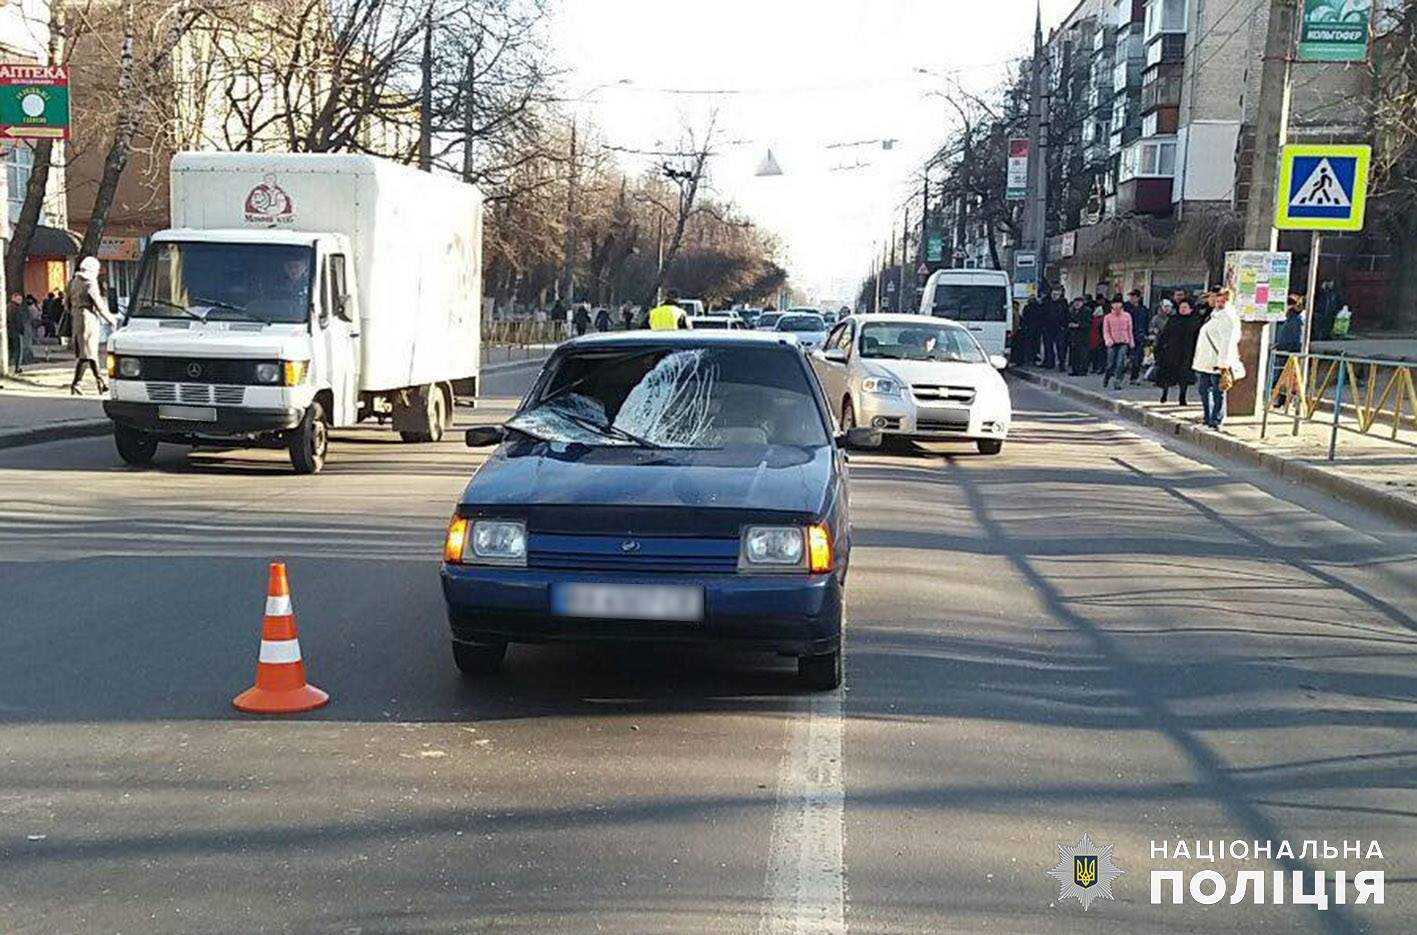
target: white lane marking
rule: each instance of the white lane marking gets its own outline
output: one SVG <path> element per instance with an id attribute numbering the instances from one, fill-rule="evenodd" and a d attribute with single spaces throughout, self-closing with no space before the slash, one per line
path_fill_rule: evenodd
<path id="1" fill-rule="evenodd" d="M 261 640 L 259 658 L 260 663 L 280 664 L 297 662 L 301 660 L 301 654 L 298 639 L 277 641 Z"/>
<path id="2" fill-rule="evenodd" d="M 842 778 L 843 714 L 841 689 L 834 692 L 813 696 L 804 715 L 792 721 L 787 749 L 780 768 L 766 887 L 769 901 L 759 930 L 767 935 L 846 932 L 843 845 L 844 792 Z"/>
<path id="3" fill-rule="evenodd" d="M 272 595 L 267 597 L 265 607 L 265 614 L 268 616 L 289 616 L 292 612 L 292 604 L 289 595 Z"/>

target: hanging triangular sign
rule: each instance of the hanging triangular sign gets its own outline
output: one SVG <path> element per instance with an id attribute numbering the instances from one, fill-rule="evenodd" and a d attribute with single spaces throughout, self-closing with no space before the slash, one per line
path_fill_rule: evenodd
<path id="1" fill-rule="evenodd" d="M 772 149 L 768 149 L 755 174 L 757 177 L 779 176 L 783 174 L 781 169 L 771 150 Z"/>

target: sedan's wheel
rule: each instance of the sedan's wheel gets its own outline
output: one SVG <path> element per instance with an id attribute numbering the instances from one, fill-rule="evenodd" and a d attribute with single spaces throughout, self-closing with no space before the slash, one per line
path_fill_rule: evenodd
<path id="1" fill-rule="evenodd" d="M 839 649 L 834 652 L 822 655 L 804 656 L 798 658 L 798 677 L 805 687 L 813 691 L 827 691 L 835 689 L 841 684 L 843 673 L 842 653 Z"/>
<path id="2" fill-rule="evenodd" d="M 1003 439 L 980 439 L 976 442 L 979 453 L 986 455 L 994 455 L 1001 452 L 1003 445 Z"/>
<path id="3" fill-rule="evenodd" d="M 507 643 L 470 643 L 454 641 L 452 647 L 455 664 L 464 675 L 488 675 L 497 673 L 506 655 Z"/>
<path id="4" fill-rule="evenodd" d="M 841 425 L 843 432 L 856 427 L 856 422 L 854 413 L 854 409 L 849 398 L 843 400 L 843 406 L 841 416 Z"/>

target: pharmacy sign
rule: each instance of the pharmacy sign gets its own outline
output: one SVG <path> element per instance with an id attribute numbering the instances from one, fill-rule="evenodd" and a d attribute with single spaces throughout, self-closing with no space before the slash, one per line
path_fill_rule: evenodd
<path id="1" fill-rule="evenodd" d="M 70 133 L 69 67 L 4 63 L 0 65 L 0 139 L 67 139 Z"/>

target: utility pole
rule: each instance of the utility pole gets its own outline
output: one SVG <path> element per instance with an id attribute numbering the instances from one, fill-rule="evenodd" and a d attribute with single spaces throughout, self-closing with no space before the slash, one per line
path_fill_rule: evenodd
<path id="1" fill-rule="evenodd" d="M 1299 5 L 1299 0 L 1268 0 L 1269 10 L 1254 129 L 1254 138 L 1244 230 L 1244 250 L 1273 251 L 1278 248 L 1279 233 L 1274 224 L 1280 150 L 1287 140 L 1292 78 L 1292 64 Z M 1241 325 L 1240 356 L 1249 376 L 1227 394 L 1227 414 L 1253 417 L 1265 403 L 1264 377 L 1267 373 L 1271 329 L 1267 322 L 1246 322 Z M 1321 238 L 1314 236 L 1311 247 L 1316 251 L 1321 245 Z M 1318 266 L 1316 255 L 1312 259 L 1313 267 Z"/>
<path id="2" fill-rule="evenodd" d="M 475 164 L 474 141 L 476 129 L 475 84 L 475 52 L 469 51 L 466 58 L 463 95 L 463 154 L 462 177 L 465 182 L 472 182 L 475 172 Z"/>
<path id="3" fill-rule="evenodd" d="M 881 311 L 882 280 L 884 275 L 883 250 L 882 253 L 876 257 L 876 262 L 874 300 L 873 312 L 879 314 Z"/>
<path id="4" fill-rule="evenodd" d="M 921 262 L 928 264 L 929 259 L 928 254 L 929 222 L 930 215 L 929 196 L 929 181 L 928 174 L 930 165 L 927 164 L 923 173 L 921 214 L 920 227 L 920 256 Z"/>
<path id="5" fill-rule="evenodd" d="M 428 173 L 432 167 L 432 146 L 431 135 L 432 113 L 432 77 L 433 65 L 432 48 L 433 12 L 431 2 L 425 14 L 424 35 L 421 65 L 421 83 L 418 158 L 419 169 Z"/>
<path id="6" fill-rule="evenodd" d="M 910 230 L 909 207 L 907 206 L 904 211 L 901 235 L 901 261 L 899 271 L 898 312 L 905 313 L 909 311 L 912 303 L 914 288 L 914 273 L 908 258 L 909 234 Z"/>
<path id="7" fill-rule="evenodd" d="M 1040 296 L 1044 292 L 1047 260 L 1047 205 L 1048 201 L 1047 150 L 1044 97 L 1044 65 L 1045 61 L 1040 2 L 1037 7 L 1034 52 L 1031 69 L 1031 83 L 1029 109 L 1030 167 L 1030 189 L 1028 239 L 1032 243 L 1035 253 L 1035 278 L 1037 291 Z"/>
<path id="8" fill-rule="evenodd" d="M 1280 147 L 1286 142 L 1290 107 L 1293 48 L 1299 0 L 1269 0 L 1269 14 L 1258 96 L 1250 184 L 1244 232 L 1244 248 L 1248 250 L 1276 250 L 1279 232 L 1273 226 Z"/>
<path id="9" fill-rule="evenodd" d="M 576 219 L 578 178 L 577 145 L 577 124 L 574 119 L 571 124 L 566 218 L 563 248 L 563 265 L 561 281 L 560 297 L 568 307 L 574 302 L 574 269 L 577 246 L 577 223 Z"/>

